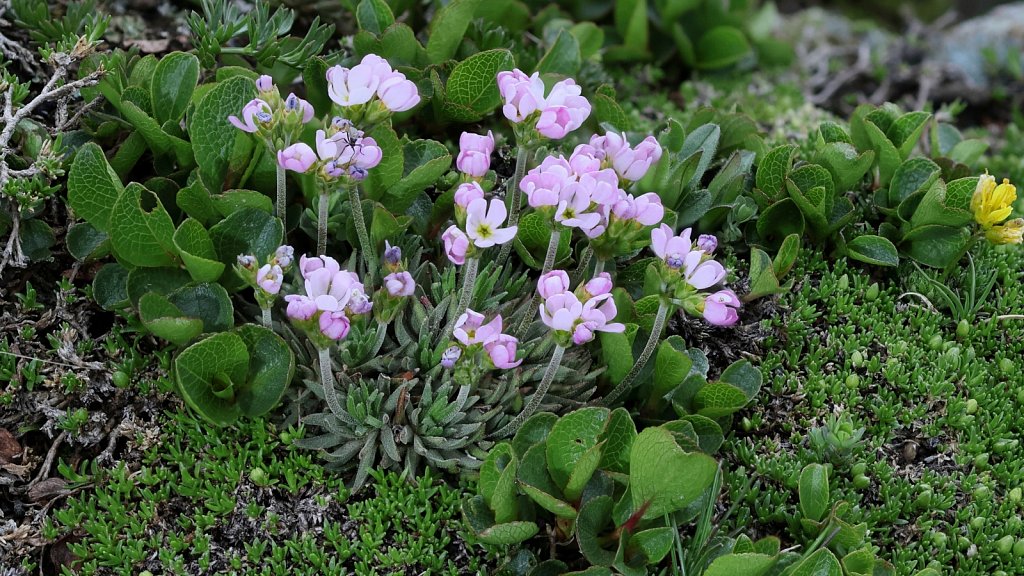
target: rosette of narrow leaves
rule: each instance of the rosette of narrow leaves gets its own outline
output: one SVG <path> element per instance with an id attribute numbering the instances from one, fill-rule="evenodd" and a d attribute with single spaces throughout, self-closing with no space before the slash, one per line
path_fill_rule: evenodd
<path id="1" fill-rule="evenodd" d="M 342 377 L 343 389 L 337 393 L 337 405 L 328 397 L 320 384 L 311 380 L 305 384 L 327 403 L 328 410 L 303 417 L 303 424 L 314 428 L 322 433 L 295 441 L 299 447 L 321 450 L 331 467 L 341 469 L 354 467 L 357 471 L 353 483 L 356 489 L 364 484 L 371 469 L 394 469 L 416 474 L 422 464 L 451 471 L 477 468 L 481 461 L 473 456 L 474 448 L 484 435 L 485 414 L 477 408 L 480 398 L 470 393 L 469 386 L 457 387 L 448 381 L 435 390 L 430 380 L 421 385 L 418 379 L 400 380 L 379 376 L 376 380 L 364 379 L 354 382 Z"/>
<path id="2" fill-rule="evenodd" d="M 480 541 L 497 545 L 513 545 L 527 540 L 546 526 L 556 541 L 574 541 L 587 561 L 595 567 L 613 568 L 623 574 L 647 574 L 647 566 L 655 566 L 667 556 L 675 542 L 674 528 L 665 521 L 671 517 L 683 523 L 694 518 L 700 510 L 699 502 L 709 494 L 719 465 L 704 453 L 685 450 L 676 440 L 677 435 L 668 426 L 649 428 L 639 433 L 626 409 L 583 408 L 559 418 L 549 413 L 539 413 L 526 422 L 511 441 L 498 444 L 492 449 L 480 471 L 479 494 L 464 502 L 464 515 Z"/>

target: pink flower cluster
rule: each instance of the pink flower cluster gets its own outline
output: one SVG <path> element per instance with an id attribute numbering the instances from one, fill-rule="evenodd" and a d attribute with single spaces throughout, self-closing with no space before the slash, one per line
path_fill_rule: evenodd
<path id="1" fill-rule="evenodd" d="M 475 181 L 460 186 L 456 193 L 456 206 L 465 211 L 465 232 L 457 225 L 450 226 L 442 235 L 446 254 L 451 262 L 457 265 L 463 265 L 472 248 L 484 249 L 511 241 L 517 233 L 518 226 L 502 227 L 508 215 L 504 202 L 498 199 L 491 199 L 489 205 L 483 196 L 483 191 Z"/>
<path id="2" fill-rule="evenodd" d="M 490 167 L 491 156 L 495 147 L 495 142 L 492 132 L 488 131 L 487 136 L 464 132 L 460 137 L 460 151 L 456 160 L 456 165 L 459 171 L 474 179 L 480 179 L 485 176 Z"/>
<path id="3" fill-rule="evenodd" d="M 257 298 L 270 302 L 281 290 L 285 274 L 292 264 L 294 251 L 293 247 L 286 245 L 281 245 L 267 259 L 266 263 L 257 268 L 258 260 L 254 255 L 241 254 L 237 256 L 237 265 L 236 270 L 246 283 L 257 289 Z"/>
<path id="4" fill-rule="evenodd" d="M 502 333 L 503 327 L 502 317 L 498 315 L 489 322 L 485 323 L 485 316 L 472 310 L 468 310 L 457 319 L 454 330 L 453 335 L 462 347 L 454 346 L 446 350 L 442 363 L 447 368 L 451 368 L 460 357 L 464 356 L 462 348 L 468 349 L 474 346 L 481 346 L 488 356 L 495 369 L 508 369 L 518 367 L 523 360 L 516 360 L 518 339 L 510 335 Z"/>
<path id="5" fill-rule="evenodd" d="M 285 297 L 288 317 L 297 322 L 316 322 L 320 334 L 331 340 L 339 340 L 346 337 L 350 328 L 350 316 L 366 314 L 373 308 L 357 275 L 347 270 L 341 270 L 339 263 L 333 258 L 326 256 L 307 258 L 303 255 L 300 259 L 299 267 L 304 281 L 305 294 L 293 294 Z"/>
<path id="6" fill-rule="evenodd" d="M 421 101 L 416 84 L 407 79 L 403 73 L 395 71 L 385 59 L 373 54 L 365 55 L 360 63 L 350 69 L 339 66 L 335 66 L 327 70 L 328 94 L 332 101 L 344 107 L 366 104 L 376 97 L 386 109 L 392 112 L 399 112 L 411 109 Z"/>
<path id="7" fill-rule="evenodd" d="M 718 284 L 726 277 L 726 269 L 711 257 L 717 245 L 717 239 L 710 235 L 700 235 L 696 242 L 691 241 L 692 231 L 689 227 L 676 236 L 668 225 L 663 225 L 651 232 L 651 249 L 664 262 L 668 269 L 677 273 L 689 291 L 701 291 Z M 734 291 L 728 289 L 724 289 L 704 297 L 701 313 L 709 323 L 719 326 L 730 326 L 738 322 L 738 313 L 741 303 Z"/>
<path id="8" fill-rule="evenodd" d="M 556 336 L 577 345 L 582 345 L 594 339 L 596 332 L 622 332 L 626 329 L 623 324 L 613 322 L 617 311 L 611 292 L 613 288 L 609 273 L 603 273 L 577 288 L 576 292 L 570 291 L 570 282 L 567 272 L 560 270 L 554 270 L 544 275 L 538 280 L 537 291 L 544 300 L 539 309 L 541 321 L 555 332 Z"/>
<path id="9" fill-rule="evenodd" d="M 591 106 L 588 100 L 581 95 L 581 88 L 571 79 L 559 80 L 545 96 L 545 86 L 537 72 L 530 76 L 518 69 L 498 73 L 497 78 L 498 88 L 504 102 L 502 110 L 506 118 L 517 124 L 528 120 L 535 121 L 535 129 L 543 136 L 550 139 L 560 139 L 581 126 L 591 114 Z"/>
<path id="10" fill-rule="evenodd" d="M 636 197 L 620 188 L 621 175 L 614 167 L 614 158 L 628 156 L 632 160 L 620 162 L 629 177 L 641 177 L 661 153 L 661 148 L 654 143 L 657 152 L 638 152 L 641 148 L 632 149 L 617 140 L 619 135 L 591 139 L 602 147 L 609 141 L 619 142 L 619 148 L 614 154 L 592 144 L 580 144 L 567 161 L 564 156 L 549 156 L 540 165 L 529 172 L 520 183 L 520 189 L 527 194 L 529 205 L 535 209 L 552 208 L 554 220 L 563 226 L 580 228 L 590 239 L 602 235 L 613 221 L 633 221 L 642 227 L 657 224 L 664 216 L 664 209 L 659 196 L 653 192 Z M 649 148 L 645 139 L 644 149 Z"/>
<path id="11" fill-rule="evenodd" d="M 316 151 L 305 143 L 298 143 L 278 152 L 278 162 L 284 169 L 302 173 L 306 172 L 319 160 L 322 174 L 329 180 L 347 176 L 357 181 L 364 179 L 368 170 L 378 165 L 382 158 L 382 150 L 372 137 L 364 137 L 362 132 L 347 124 L 345 129 L 339 130 L 330 135 L 323 130 L 316 130 Z M 342 119 L 336 119 L 335 125 L 341 124 Z"/>
<path id="12" fill-rule="evenodd" d="M 233 115 L 228 117 L 228 121 L 237 128 L 249 133 L 271 130 L 279 119 L 296 118 L 301 124 L 305 124 L 312 120 L 315 114 L 314 109 L 308 102 L 291 94 L 282 102 L 271 77 L 265 75 L 260 77 L 256 82 L 259 95 L 244 106 L 241 112 L 241 118 Z"/>

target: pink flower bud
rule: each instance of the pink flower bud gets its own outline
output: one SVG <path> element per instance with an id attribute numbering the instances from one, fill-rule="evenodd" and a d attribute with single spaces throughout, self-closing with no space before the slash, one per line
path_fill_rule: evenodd
<path id="1" fill-rule="evenodd" d="M 708 234 L 703 234 L 698 237 L 696 244 L 699 249 L 705 252 L 705 254 L 709 255 L 713 254 L 717 247 L 718 243 L 716 236 Z"/>
<path id="2" fill-rule="evenodd" d="M 288 245 L 283 245 L 278 247 L 275 251 L 273 258 L 280 267 L 285 268 L 291 265 L 294 260 L 294 248 Z"/>
<path id="3" fill-rule="evenodd" d="M 267 92 L 271 91 L 274 87 L 274 83 L 272 77 L 268 75 L 261 75 L 256 81 L 256 87 L 259 92 Z"/>
<path id="4" fill-rule="evenodd" d="M 283 280 L 283 273 L 282 268 L 278 265 L 265 264 L 257 271 L 256 280 L 259 287 L 269 294 L 278 294 L 281 288 Z"/>
<path id="5" fill-rule="evenodd" d="M 409 272 L 398 272 L 387 275 L 384 279 L 384 286 L 391 297 L 398 297 L 411 296 L 415 291 L 416 286 L 414 280 Z"/>
<path id="6" fill-rule="evenodd" d="M 305 100 L 298 98 L 293 94 L 289 94 L 285 101 L 285 109 L 287 113 L 301 115 L 302 121 L 303 124 L 307 123 L 315 116 L 315 111 L 311 104 Z"/>
<path id="7" fill-rule="evenodd" d="M 485 176 L 490 166 L 490 161 L 495 145 L 494 136 L 489 130 L 486 136 L 463 132 L 460 138 L 460 151 L 456 160 L 456 166 L 462 172 L 473 178 L 481 178 Z"/>
<path id="8" fill-rule="evenodd" d="M 562 195 L 562 191 L 576 181 L 570 165 L 563 157 L 548 156 L 540 165 L 529 171 L 520 183 L 520 189 L 527 195 L 529 204 L 533 209 L 545 206 L 557 206 Z"/>
<path id="9" fill-rule="evenodd" d="M 565 293 L 569 290 L 570 282 L 568 274 L 562 270 L 553 270 L 539 277 L 537 287 L 538 295 L 542 298 L 547 299 L 557 294 Z"/>
<path id="10" fill-rule="evenodd" d="M 454 201 L 455 205 L 464 209 L 468 207 L 474 200 L 484 199 L 484 191 L 477 182 L 468 182 L 462 184 L 457 187 L 454 197 Z"/>
<path id="11" fill-rule="evenodd" d="M 411 109 L 421 101 L 416 84 L 406 78 L 402 72 L 392 72 L 388 77 L 382 78 L 377 90 L 377 95 L 381 102 L 392 112 L 401 112 Z"/>
<path id="12" fill-rule="evenodd" d="M 569 159 L 569 163 L 574 173 L 578 176 L 588 173 L 597 171 L 601 169 L 602 160 L 597 149 L 588 144 L 580 144 L 574 150 Z"/>
<path id="13" fill-rule="evenodd" d="M 444 351 L 442 355 L 441 364 L 445 369 L 450 369 L 454 367 L 462 355 L 462 349 L 458 346 L 451 346 Z"/>
<path id="14" fill-rule="evenodd" d="M 302 295 L 289 295 L 284 298 L 287 303 L 286 315 L 293 320 L 304 321 L 310 320 L 315 315 L 318 310 L 317 304 L 309 297 Z"/>
<path id="15" fill-rule="evenodd" d="M 303 278 L 306 278 L 313 272 L 320 269 L 326 269 L 328 273 L 332 277 L 341 270 L 340 265 L 334 258 L 327 256 L 307 257 L 303 255 L 300 258 L 299 268 Z"/>
<path id="16" fill-rule="evenodd" d="M 485 350 L 489 356 L 495 368 L 500 369 L 510 369 L 519 366 L 522 362 L 522 360 L 515 361 L 518 341 L 516 338 L 506 334 L 499 334 L 496 338 L 484 345 Z"/>
<path id="17" fill-rule="evenodd" d="M 453 225 L 448 228 L 442 235 L 446 254 L 450 261 L 457 265 L 464 264 L 466 255 L 469 247 L 469 239 L 461 229 Z"/>
<path id="18" fill-rule="evenodd" d="M 611 292 L 613 286 L 610 275 L 608 272 L 603 272 L 587 282 L 584 287 L 585 292 L 588 297 L 588 299 L 607 294 Z"/>
<path id="19" fill-rule="evenodd" d="M 350 322 L 344 312 L 337 311 L 335 312 L 322 312 L 319 318 L 319 326 L 322 334 L 333 340 L 340 340 L 346 337 L 350 329 Z"/>
<path id="20" fill-rule="evenodd" d="M 544 85 L 538 72 L 529 77 L 517 68 L 511 71 L 499 72 L 497 76 L 499 91 L 504 102 L 502 111 L 506 118 L 515 123 L 520 123 L 544 105 Z"/>
<path id="21" fill-rule="evenodd" d="M 238 255 L 236 260 L 239 266 L 246 269 L 250 270 L 254 268 L 257 263 L 255 256 L 251 255 Z"/>
<path id="22" fill-rule="evenodd" d="M 555 84 L 545 100 L 536 127 L 539 133 L 550 139 L 560 139 L 582 126 L 591 113 L 591 106 L 588 100 L 581 96 L 581 88 L 571 79 L 566 79 Z"/>
<path id="23" fill-rule="evenodd" d="M 311 147 L 303 143 L 298 143 L 278 152 L 278 163 L 284 169 L 302 173 L 306 172 L 317 160 L 316 154 Z"/>
<path id="24" fill-rule="evenodd" d="M 401 261 L 402 253 L 401 248 L 397 246 L 392 246 L 389 241 L 385 240 L 385 244 L 384 259 L 387 264 L 393 266 L 397 265 Z"/>
<path id="25" fill-rule="evenodd" d="M 741 306 L 741 302 L 737 296 L 732 290 L 725 289 L 709 295 L 705 299 L 703 315 L 708 322 L 717 326 L 733 326 L 738 320 L 738 310 Z"/>

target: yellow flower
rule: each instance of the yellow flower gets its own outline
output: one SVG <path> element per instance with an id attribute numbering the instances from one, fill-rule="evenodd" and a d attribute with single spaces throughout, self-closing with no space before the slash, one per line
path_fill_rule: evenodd
<path id="1" fill-rule="evenodd" d="M 1020 244 L 1024 239 L 1024 217 L 1008 221 L 1001 225 L 995 225 L 986 230 L 986 237 L 990 243 L 998 245 L 1001 244 Z"/>
<path id="2" fill-rule="evenodd" d="M 986 173 L 980 177 L 971 201 L 971 209 L 974 214 L 976 222 L 984 229 L 988 229 L 1009 217 L 1012 211 L 1012 203 L 1017 199 L 1016 188 L 1006 179 L 997 186 L 994 177 Z"/>

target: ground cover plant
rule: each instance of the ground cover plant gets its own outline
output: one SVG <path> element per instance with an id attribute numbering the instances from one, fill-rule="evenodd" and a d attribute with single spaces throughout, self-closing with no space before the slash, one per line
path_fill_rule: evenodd
<path id="1" fill-rule="evenodd" d="M 54 7 L 41 0 L 0 4 L 2 65 L 0 315 L 0 562 L 5 574 L 183 573 L 885 575 L 1016 573 L 1022 554 L 1014 404 L 1018 401 L 1023 214 L 1013 181 L 1021 172 L 1013 114 L 998 114 L 1002 127 L 978 125 L 971 103 L 927 100 L 935 77 L 922 76 L 918 99 L 879 100 L 896 89 L 859 93 L 857 68 L 822 90 L 820 71 L 807 67 L 808 46 L 834 46 L 836 36 L 794 37 L 790 23 L 805 21 L 768 3 L 630 1 L 613 3 L 362 0 L 316 7 L 205 1 L 188 9 L 160 9 L 177 35 L 138 26 L 138 16 L 89 2 Z M 1012 71 L 1014 59 L 993 52 L 988 60 Z"/>

